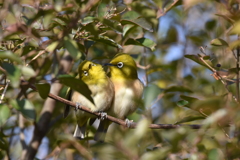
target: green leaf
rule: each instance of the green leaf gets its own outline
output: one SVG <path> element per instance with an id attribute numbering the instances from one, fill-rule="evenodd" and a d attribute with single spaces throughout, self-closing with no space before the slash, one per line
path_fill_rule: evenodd
<path id="1" fill-rule="evenodd" d="M 225 159 L 225 157 L 222 151 L 218 148 L 213 148 L 215 149 L 211 149 L 208 154 L 208 160 L 218 160 L 216 159 L 221 160 Z"/>
<path id="2" fill-rule="evenodd" d="M 46 51 L 51 52 L 53 52 L 57 47 L 59 43 L 59 42 L 56 41 L 54 42 L 49 45 L 48 46 L 46 49 Z"/>
<path id="3" fill-rule="evenodd" d="M 122 46 L 113 40 L 108 37 L 104 36 L 101 36 L 101 35 L 97 37 L 92 37 L 88 39 L 94 41 L 95 41 L 107 44 L 111 46 L 115 47 L 119 49 L 122 49 Z"/>
<path id="4" fill-rule="evenodd" d="M 124 25 L 123 30 L 123 36 L 125 37 L 132 29 L 136 27 L 136 25 L 130 24 L 126 24 L 128 25 Z"/>
<path id="5" fill-rule="evenodd" d="M 176 122 L 175 124 L 179 124 L 193 121 L 202 119 L 206 119 L 205 118 L 204 116 L 191 116 L 193 115 L 185 117 L 184 118 Z"/>
<path id="6" fill-rule="evenodd" d="M 169 87 L 163 91 L 166 93 L 169 92 L 187 92 L 192 93 L 192 92 L 189 88 L 182 86 L 170 86 L 172 87 Z"/>
<path id="7" fill-rule="evenodd" d="M 9 117 L 11 113 L 10 110 L 7 105 L 1 104 L 0 107 L 0 127 L 4 127 L 3 126 Z"/>
<path id="8" fill-rule="evenodd" d="M 184 100 L 188 101 L 189 103 L 193 103 L 198 100 L 200 100 L 194 97 L 187 96 L 183 95 L 180 95 L 180 99 L 181 98 Z"/>
<path id="9" fill-rule="evenodd" d="M 59 82 L 67 86 L 76 91 L 77 91 L 83 95 L 88 99 L 94 104 L 94 102 L 91 96 L 91 92 L 87 85 L 88 84 L 86 84 L 80 79 L 78 79 L 68 75 L 61 75 L 57 78 L 61 81 Z"/>
<path id="10" fill-rule="evenodd" d="M 96 17 L 88 16 L 86 17 L 81 20 L 81 24 L 85 25 L 90 23 L 95 22 L 93 21 L 97 18 Z"/>
<path id="11" fill-rule="evenodd" d="M 35 71 L 31 68 L 26 66 L 22 66 L 21 69 L 21 71 L 25 79 L 28 79 L 34 76 L 35 76 Z"/>
<path id="12" fill-rule="evenodd" d="M 14 62 L 17 62 L 21 64 L 22 62 L 21 58 L 15 54 L 10 51 L 0 51 L 0 59 L 5 60 L 3 59 L 8 59 Z"/>
<path id="13" fill-rule="evenodd" d="M 146 109 L 152 106 L 152 104 L 157 97 L 160 93 L 161 91 L 159 87 L 155 85 L 150 85 L 146 87 L 145 86 L 143 95 L 144 99 L 144 105 Z"/>
<path id="14" fill-rule="evenodd" d="M 41 97 L 41 98 L 46 99 L 47 98 L 50 91 L 50 84 L 48 83 L 40 83 L 36 84 L 36 87 Z"/>
<path id="15" fill-rule="evenodd" d="M 124 20 L 126 19 L 121 20 L 122 25 L 130 24 L 134 24 L 139 26 L 146 30 L 150 31 L 148 32 L 153 32 L 153 28 L 152 25 L 143 18 L 137 18 L 139 19 L 131 20 Z"/>
<path id="16" fill-rule="evenodd" d="M 125 45 L 137 45 L 146 47 L 152 50 L 153 52 L 155 49 L 156 43 L 153 41 L 147 38 L 143 38 L 135 39 L 129 38 L 125 43 Z"/>
<path id="17" fill-rule="evenodd" d="M 200 56 L 198 55 L 185 55 L 184 57 L 188 58 L 194 61 L 199 64 L 204 66 L 210 69 L 211 71 L 211 68 L 207 66 L 204 62 L 200 60 Z M 205 61 L 209 66 L 213 67 L 213 66 L 210 60 L 205 60 Z"/>
<path id="18" fill-rule="evenodd" d="M 82 52 L 81 54 L 79 47 L 78 49 L 78 45 L 77 42 L 73 40 L 68 37 L 64 37 L 64 45 L 70 54 L 73 58 L 75 60 L 81 59 L 79 58 L 82 56 Z"/>
<path id="19" fill-rule="evenodd" d="M 185 100 L 181 100 L 177 102 L 177 105 L 180 107 L 189 107 L 189 102 Z"/>
<path id="20" fill-rule="evenodd" d="M 16 88 L 18 87 L 20 83 L 21 71 L 19 68 L 19 67 L 12 65 L 8 63 L 2 63 L 3 68 L 7 71 L 7 76 L 10 81 L 11 86 L 14 86 L 12 87 Z"/>
<path id="21" fill-rule="evenodd" d="M 104 3 L 100 3 L 98 7 L 97 12 L 98 18 L 104 18 L 104 17 L 107 13 L 109 9 L 107 8 L 109 8 L 108 5 L 109 4 Z"/>
<path id="22" fill-rule="evenodd" d="M 21 100 L 11 100 L 11 102 L 12 106 L 18 110 L 19 111 L 20 111 L 23 116 L 28 119 L 32 121 L 35 121 L 36 117 L 36 114 L 34 106 L 29 100 L 25 99 Z"/>
<path id="23" fill-rule="evenodd" d="M 219 109 L 223 107 L 224 103 L 223 98 L 221 97 L 212 97 L 214 98 L 210 98 L 203 100 L 198 100 L 194 102 L 191 106 L 191 109 L 193 109 L 200 112 L 205 114 L 208 115 L 209 115 Z"/>
<path id="24" fill-rule="evenodd" d="M 122 15 L 122 19 L 125 20 L 132 20 L 136 19 L 140 17 L 140 14 L 136 13 L 138 12 L 133 11 L 129 11 L 127 12 Z"/>
<path id="25" fill-rule="evenodd" d="M 230 34 L 235 35 L 236 34 L 240 34 L 240 21 L 236 21 L 238 22 L 235 22 L 231 30 L 230 29 Z"/>
<path id="26" fill-rule="evenodd" d="M 124 31 L 122 31 L 122 27 L 120 23 L 112 20 L 104 19 L 102 21 L 103 24 L 109 27 L 115 31 L 116 33 L 120 34 Z"/>
<path id="27" fill-rule="evenodd" d="M 218 38 L 211 40 L 210 44 L 211 42 L 211 45 L 218 46 L 228 46 L 228 43 L 222 39 Z"/>
<path id="28" fill-rule="evenodd" d="M 2 138 L 4 137 L 0 137 L 0 149 L 2 149 L 6 151 L 10 150 L 9 149 L 9 146 L 8 142 L 4 139 Z"/>

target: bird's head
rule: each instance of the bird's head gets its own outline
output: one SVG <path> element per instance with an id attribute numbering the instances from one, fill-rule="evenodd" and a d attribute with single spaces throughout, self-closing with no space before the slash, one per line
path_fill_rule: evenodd
<path id="1" fill-rule="evenodd" d="M 136 79 L 138 78 L 137 73 L 137 67 L 135 62 L 131 56 L 125 53 L 119 53 L 110 61 L 111 62 L 104 65 L 108 65 L 110 69 L 110 77 L 114 79 Z"/>
<path id="2" fill-rule="evenodd" d="M 79 75 L 82 80 L 86 83 L 96 83 L 98 79 L 102 79 L 107 77 L 106 76 L 105 72 L 100 64 L 97 64 L 87 60 L 84 61 L 79 65 L 78 70 Z"/>

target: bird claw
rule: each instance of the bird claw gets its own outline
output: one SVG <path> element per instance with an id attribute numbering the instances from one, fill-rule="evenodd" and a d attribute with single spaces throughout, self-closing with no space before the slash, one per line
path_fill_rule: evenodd
<path id="1" fill-rule="evenodd" d="M 105 112 L 100 112 L 99 117 L 100 115 L 100 120 L 103 120 L 107 118 L 107 113 Z"/>
<path id="2" fill-rule="evenodd" d="M 81 104 L 78 102 L 76 102 L 75 110 L 78 111 L 76 110 L 81 109 Z"/>
<path id="3" fill-rule="evenodd" d="M 125 125 L 126 124 L 128 128 L 130 128 L 132 123 L 133 123 L 133 120 L 126 119 L 125 121 Z"/>

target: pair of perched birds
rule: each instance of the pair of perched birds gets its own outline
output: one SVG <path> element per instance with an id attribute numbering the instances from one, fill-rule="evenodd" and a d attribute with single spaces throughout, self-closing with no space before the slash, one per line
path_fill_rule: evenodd
<path id="1" fill-rule="evenodd" d="M 91 96 L 94 103 L 93 103 L 77 91 L 72 91 L 69 96 L 69 100 L 75 103 L 88 107 L 91 111 L 96 112 L 105 112 L 109 115 L 116 117 L 120 119 L 125 119 L 128 123 L 127 116 L 132 113 L 137 109 L 137 105 L 136 100 L 140 99 L 142 95 L 143 89 L 143 85 L 139 79 L 138 80 L 136 63 L 130 55 L 123 53 L 119 53 L 107 64 L 110 69 L 110 73 L 109 78 L 107 75 L 102 66 L 98 64 L 86 60 L 82 62 L 79 66 L 78 70 L 79 76 L 82 81 L 87 84 L 91 92 Z M 77 125 L 73 136 L 77 138 L 84 139 L 87 123 L 90 118 L 94 118 L 94 116 L 86 112 L 77 109 L 76 113 L 77 121 Z M 94 138 L 97 141 L 104 141 L 105 137 L 108 127 L 111 123 L 109 120 L 105 119 L 100 121 L 100 123 Z M 65 117 L 67 116 L 70 107 L 66 105 L 64 116 Z"/>

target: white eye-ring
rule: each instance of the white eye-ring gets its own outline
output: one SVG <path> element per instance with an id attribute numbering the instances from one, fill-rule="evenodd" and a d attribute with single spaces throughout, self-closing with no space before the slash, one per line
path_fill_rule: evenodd
<path id="1" fill-rule="evenodd" d="M 87 71 L 83 71 L 84 75 L 87 76 L 88 76 L 88 72 Z"/>
<path id="2" fill-rule="evenodd" d="M 92 66 L 96 66 L 96 64 L 92 63 Z"/>
<path id="3" fill-rule="evenodd" d="M 123 62 L 119 62 L 118 64 L 117 62 L 117 67 L 120 68 L 124 67 L 123 66 Z"/>

